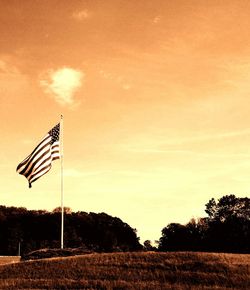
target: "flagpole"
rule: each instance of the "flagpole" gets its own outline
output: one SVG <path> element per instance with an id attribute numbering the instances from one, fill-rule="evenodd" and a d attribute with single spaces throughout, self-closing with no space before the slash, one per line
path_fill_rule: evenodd
<path id="1" fill-rule="evenodd" d="M 61 249 L 63 249 L 64 245 L 64 199 L 63 182 L 63 115 L 61 115 L 60 126 L 60 150 L 61 168 Z"/>

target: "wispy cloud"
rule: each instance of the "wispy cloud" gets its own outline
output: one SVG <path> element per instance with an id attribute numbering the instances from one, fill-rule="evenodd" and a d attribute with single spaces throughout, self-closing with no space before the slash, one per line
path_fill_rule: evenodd
<path id="1" fill-rule="evenodd" d="M 124 90 L 129 90 L 131 87 L 131 85 L 129 84 L 123 84 L 122 87 Z"/>
<path id="2" fill-rule="evenodd" d="M 208 134 L 200 135 L 192 137 L 183 138 L 171 140 L 167 143 L 170 144 L 180 144 L 198 142 L 203 142 L 213 140 L 217 140 L 229 138 L 233 138 L 241 136 L 249 135 L 250 137 L 250 127 L 249 129 L 245 129 L 236 131 L 231 131 L 222 133 L 212 134 Z"/>
<path id="3" fill-rule="evenodd" d="M 8 100 L 10 100 L 10 105 L 13 106 L 12 102 L 13 102 L 14 99 L 17 99 L 17 95 L 19 95 L 21 90 L 27 90 L 29 87 L 29 77 L 21 71 L 20 70 L 15 64 L 15 60 L 10 57 L 1 57 L 0 55 L 0 82 L 1 94 L 0 99 L 3 98 L 5 99 L 5 110 L 8 103 Z M 11 98 L 9 97 L 12 96 Z"/>
<path id="4" fill-rule="evenodd" d="M 21 140 L 21 143 L 25 145 L 27 145 L 28 143 L 28 145 L 33 143 L 33 140 L 31 139 L 25 139 Z"/>
<path id="5" fill-rule="evenodd" d="M 153 22 L 155 24 L 159 23 L 160 19 L 161 21 L 161 16 L 157 15 L 159 16 L 154 17 Z"/>
<path id="6" fill-rule="evenodd" d="M 109 171 L 85 171 L 73 168 L 69 168 L 64 170 L 64 176 L 67 177 L 79 178 L 84 177 L 95 176 L 104 174 L 108 172 Z"/>
<path id="7" fill-rule="evenodd" d="M 189 150 L 183 150 L 169 149 L 163 150 L 165 149 L 149 148 L 135 148 L 130 147 L 132 148 L 127 148 L 127 151 L 134 153 L 151 154 L 176 154 L 181 155 L 179 154 L 186 155 L 193 155 L 205 157 L 209 157 L 226 158 L 250 158 L 250 154 L 246 153 L 228 153 L 208 152 L 200 152 Z"/>
<path id="8" fill-rule="evenodd" d="M 78 21 L 82 21 L 90 17 L 90 14 L 88 10 L 86 9 L 84 9 L 80 11 L 76 11 L 72 14 L 72 18 Z"/>
<path id="9" fill-rule="evenodd" d="M 132 86 L 123 76 L 116 75 L 112 73 L 102 70 L 100 70 L 99 73 L 101 77 L 107 80 L 113 81 L 113 82 L 117 84 L 124 90 L 130 90 Z"/>
<path id="10" fill-rule="evenodd" d="M 9 74 L 19 74 L 19 72 L 17 68 L 8 62 L 7 62 L 2 59 L 0 59 L 0 73 Z"/>
<path id="11" fill-rule="evenodd" d="M 164 140 L 152 142 L 152 140 L 148 141 L 143 140 L 143 145 L 141 146 L 129 144 L 121 144 L 121 149 L 132 153 L 153 154 L 173 154 L 196 155 L 207 157 L 233 158 L 235 157 L 241 158 L 249 158 L 250 154 L 247 152 L 232 153 L 214 152 L 213 151 L 207 152 L 197 151 L 194 149 L 186 149 L 186 146 L 192 144 L 198 144 L 205 143 L 227 139 L 233 139 L 244 136 L 250 136 L 250 129 L 242 129 L 242 130 L 213 134 L 207 134 L 190 137 L 176 138 L 169 138 L 169 140 Z M 140 144 L 140 141 L 136 142 Z"/>
<path id="12" fill-rule="evenodd" d="M 75 105 L 76 103 L 74 98 L 76 93 L 78 89 L 82 86 L 85 74 L 81 71 L 66 67 L 64 67 L 57 70 L 50 70 L 46 72 L 44 76 L 40 80 L 40 85 L 45 88 L 45 92 L 51 95 L 55 100 L 57 102 L 61 105 Z"/>

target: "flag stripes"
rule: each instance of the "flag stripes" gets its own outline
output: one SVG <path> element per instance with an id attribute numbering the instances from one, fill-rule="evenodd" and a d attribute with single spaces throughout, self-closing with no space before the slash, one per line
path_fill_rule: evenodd
<path id="1" fill-rule="evenodd" d="M 43 175 L 49 171 L 52 166 L 52 161 L 60 158 L 59 142 L 60 128 L 60 122 L 48 132 L 48 133 L 36 147 L 29 156 L 24 159 L 17 167 L 17 172 L 22 175 L 26 177 L 29 183 L 29 187 L 31 187 L 31 184 Z"/>

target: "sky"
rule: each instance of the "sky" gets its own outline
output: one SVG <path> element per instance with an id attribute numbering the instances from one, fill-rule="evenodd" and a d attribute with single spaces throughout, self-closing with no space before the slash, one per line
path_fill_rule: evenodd
<path id="1" fill-rule="evenodd" d="M 51 128 L 60 121 L 60 114 L 64 117 L 63 141 L 64 145 L 64 204 L 74 211 L 103 212 L 118 217 L 136 229 L 141 242 L 147 239 L 154 241 L 160 238 L 162 229 L 171 222 L 186 223 L 191 219 L 205 216 L 205 204 L 212 198 L 217 199 L 227 194 L 234 194 L 239 197 L 249 197 L 250 189 L 250 36 L 250 2 L 242 0 L 174 0 L 80 0 L 15 0 L 0 0 L 0 130 L 1 134 L 0 151 L 0 204 L 8 206 L 21 206 L 30 209 L 43 209 L 52 210 L 60 205 L 61 196 L 60 181 L 60 161 L 54 161 L 50 171 L 34 183 L 30 190 L 26 178 L 16 173 L 16 167 L 35 147 Z"/>

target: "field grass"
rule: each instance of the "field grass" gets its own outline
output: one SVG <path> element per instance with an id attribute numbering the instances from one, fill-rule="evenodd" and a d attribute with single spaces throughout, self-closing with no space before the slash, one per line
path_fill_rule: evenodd
<path id="1" fill-rule="evenodd" d="M 19 256 L 0 256 L 0 265 L 12 263 L 20 262 L 21 257 Z"/>
<path id="2" fill-rule="evenodd" d="M 202 253 L 181 252 L 177 253 L 165 253 L 141 252 L 139 253 L 121 253 L 99 254 L 89 254 L 80 256 L 61 258 L 55 258 L 23 262 L 15 264 L 0 266 L 0 289 L 103 289 L 131 289 L 135 290 L 158 289 L 241 289 L 250 289 L 250 255 L 228 254 Z"/>

